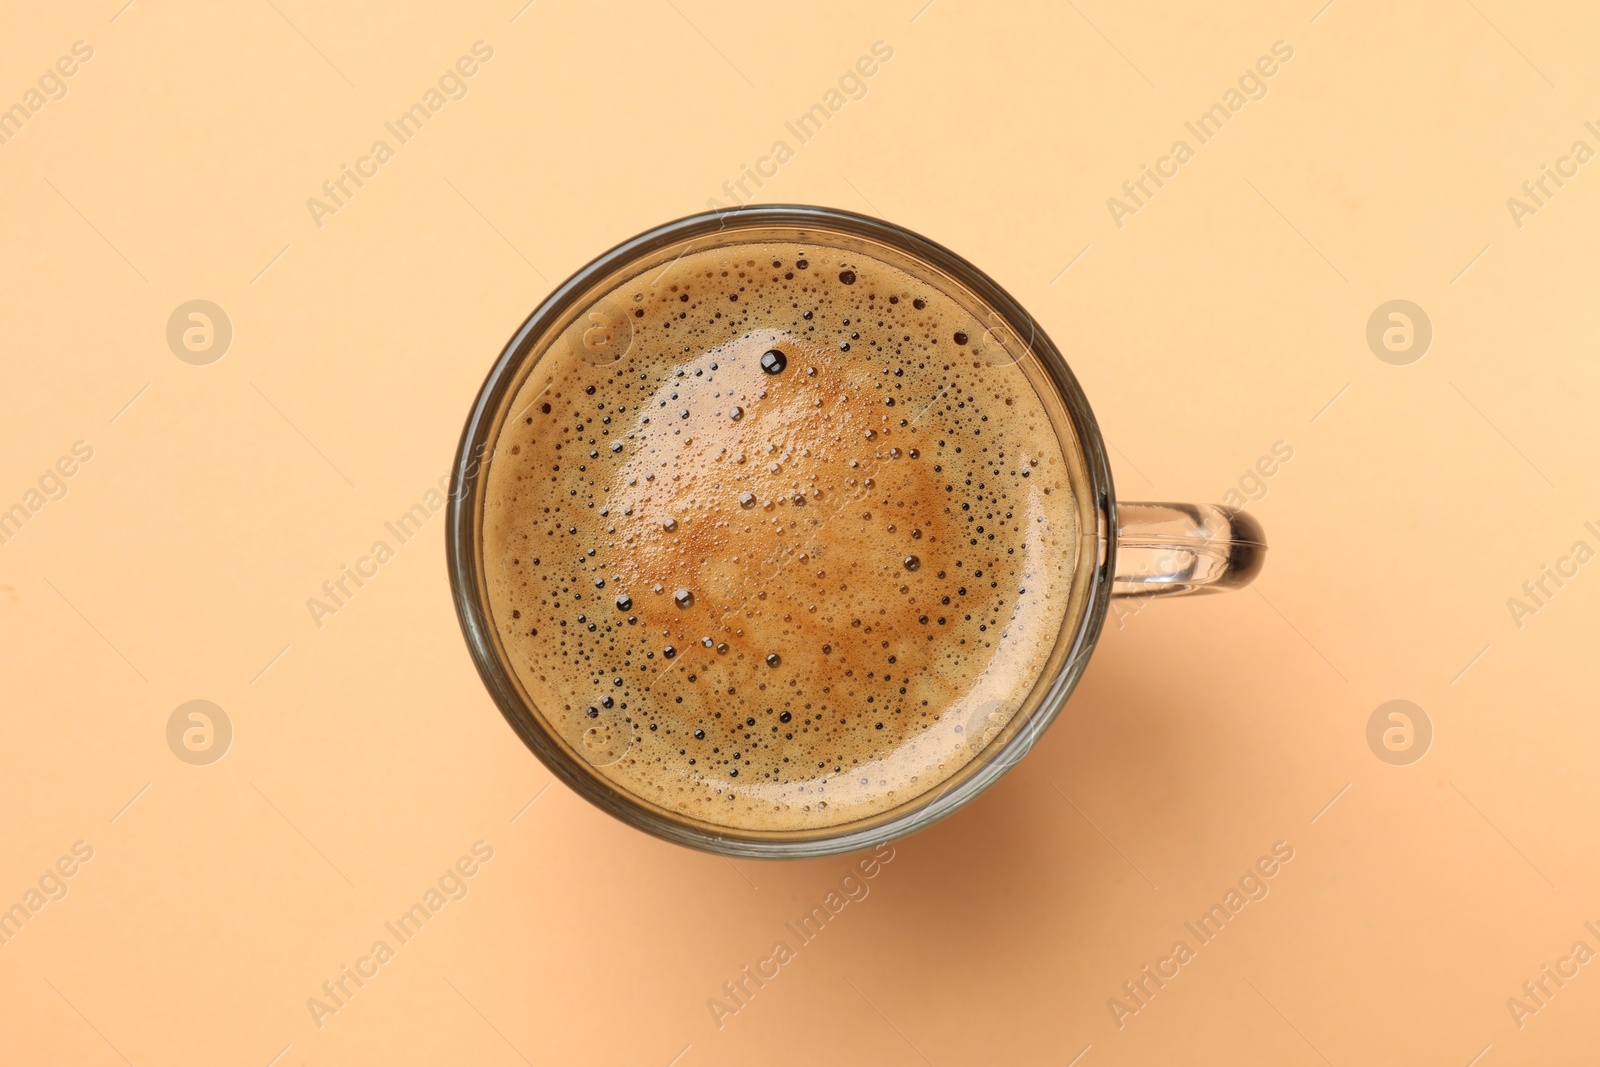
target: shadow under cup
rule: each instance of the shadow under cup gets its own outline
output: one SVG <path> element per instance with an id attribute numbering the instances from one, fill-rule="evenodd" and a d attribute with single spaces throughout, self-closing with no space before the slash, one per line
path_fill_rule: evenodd
<path id="1" fill-rule="evenodd" d="M 692 216 L 644 233 L 597 258 L 554 291 L 517 331 L 495 363 L 469 414 L 455 461 L 447 524 L 447 555 L 454 602 L 473 659 L 486 686 L 512 728 L 559 779 L 605 811 L 660 838 L 720 854 L 770 858 L 816 857 L 865 849 L 921 829 L 973 800 L 1021 758 L 1059 713 L 1081 674 L 1103 623 L 1112 589 L 1114 496 L 1100 433 L 1081 389 L 1056 347 L 1019 304 L 983 273 L 950 250 L 888 223 L 836 210 L 801 206 L 763 206 Z M 835 248 L 888 263 L 949 296 L 987 327 L 972 348 L 972 359 L 1026 378 L 1050 419 L 1072 491 L 1076 528 L 1076 562 L 1062 627 L 1035 683 L 1019 706 L 977 705 L 948 710 L 962 726 L 972 757 L 958 770 L 894 807 L 857 821 L 819 828 L 767 832 L 717 824 L 670 811 L 621 788 L 597 769 L 626 751 L 630 725 L 600 720 L 575 731 L 545 716 L 526 692 L 492 617 L 483 550 L 484 495 L 501 433 L 530 373 L 545 353 L 562 344 L 595 364 L 620 360 L 632 341 L 632 319 L 605 297 L 633 279 L 646 286 L 685 254 L 771 241 Z"/>

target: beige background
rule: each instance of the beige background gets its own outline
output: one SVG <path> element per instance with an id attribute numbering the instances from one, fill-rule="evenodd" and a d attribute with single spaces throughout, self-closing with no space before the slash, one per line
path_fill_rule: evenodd
<path id="1" fill-rule="evenodd" d="M 0 908 L 19 903 L 79 840 L 94 854 L 0 951 L 0 1062 L 73 1064 L 974 1063 L 1577 1064 L 1595 1059 L 1600 966 L 1590 965 L 1519 1020 L 1506 1003 L 1600 926 L 1595 713 L 1600 567 L 1583 567 L 1518 628 L 1506 601 L 1581 540 L 1600 550 L 1595 290 L 1600 161 L 1587 163 L 1518 227 L 1505 201 L 1600 126 L 1599 17 L 1591 5 L 1351 0 L 1223 4 L 1220 13 L 1113 4 L 807 3 L 790 15 L 704 0 L 595 5 L 500 0 L 365 10 L 292 0 L 71 2 L 11 18 L 0 42 L 0 104 L 16 103 L 80 39 L 94 54 L 1 150 L 0 509 L 18 503 L 78 440 L 94 454 L 0 551 Z M 553 284 L 623 237 L 703 207 L 782 138 L 795 152 L 757 197 L 878 213 L 957 249 L 1013 291 L 1067 351 L 1106 432 L 1124 499 L 1222 499 L 1279 440 L 1294 450 L 1252 505 L 1273 545 L 1256 592 L 1151 606 L 1111 621 L 1076 698 L 1034 754 L 981 801 L 900 846 L 869 888 L 719 1028 L 708 1005 L 851 869 L 847 858 L 782 865 L 701 856 L 625 829 L 558 786 L 513 736 L 478 684 L 450 609 L 438 517 L 319 629 L 305 604 L 445 474 L 468 406 L 498 348 Z M 494 859 L 320 1029 L 306 1005 L 479 840 Z M 306 205 L 479 39 L 494 58 L 319 229 Z M 176 359 L 164 336 L 171 312 L 193 298 L 221 305 L 235 333 L 224 359 L 200 367 Z M 1435 336 L 1421 361 L 1395 367 L 1367 347 L 1367 318 L 1391 298 L 1423 307 Z M 1420 705 L 1435 733 L 1424 759 L 1395 767 L 1367 746 L 1368 717 L 1391 698 Z M 235 733 L 222 760 L 191 766 L 167 747 L 168 717 L 193 698 L 222 707 Z M 1185 931 L 1279 840 L 1295 855 L 1212 944 Z M 1295 53 L 1207 145 L 1183 130 L 1280 39 Z M 881 39 L 895 54 L 808 144 L 784 130 Z M 1182 938 L 1197 956 L 1120 1029 L 1107 1002 Z M 1119 229 L 1106 202 L 1181 137 L 1196 154 Z"/>

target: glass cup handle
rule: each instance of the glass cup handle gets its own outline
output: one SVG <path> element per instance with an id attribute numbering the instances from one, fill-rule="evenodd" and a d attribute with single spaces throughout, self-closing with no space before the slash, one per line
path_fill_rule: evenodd
<path id="1" fill-rule="evenodd" d="M 1261 571 L 1267 546 L 1260 524 L 1245 512 L 1219 505 L 1140 502 L 1118 502 L 1116 510 L 1116 552 L 1113 597 L 1170 595 L 1231 590 L 1245 587 Z"/>

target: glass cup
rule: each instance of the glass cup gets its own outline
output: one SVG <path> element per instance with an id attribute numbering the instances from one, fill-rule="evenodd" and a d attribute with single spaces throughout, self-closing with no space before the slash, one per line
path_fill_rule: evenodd
<path id="1" fill-rule="evenodd" d="M 1083 392 L 1057 347 L 1026 311 L 992 279 L 946 248 L 888 222 L 831 209 L 802 206 L 756 206 L 690 216 L 646 232 L 601 255 L 556 289 L 515 333 L 490 371 L 467 419 L 453 468 L 447 530 L 449 576 L 460 624 L 482 680 L 510 725 L 558 779 L 616 818 L 669 841 L 721 854 L 765 858 L 814 857 L 865 849 L 919 830 L 972 801 L 1022 758 L 1063 708 L 1081 675 L 1104 623 L 1111 597 L 1157 597 L 1232 589 L 1248 584 L 1263 564 L 1266 543 L 1256 521 L 1242 512 L 1216 505 L 1116 502 L 1102 437 Z M 988 707 L 956 708 L 972 756 L 961 769 L 929 789 L 883 812 L 842 825 L 805 830 L 759 831 L 705 822 L 660 807 L 620 788 L 597 770 L 596 748 L 611 762 L 619 753 L 569 735 L 544 716 L 521 685 L 489 613 L 481 532 L 487 467 L 494 462 L 499 434 L 527 375 L 552 345 L 571 345 L 580 357 L 602 363 L 622 358 L 632 340 L 631 318 L 602 298 L 630 279 L 655 277 L 686 253 L 774 240 L 845 249 L 887 262 L 953 297 L 988 327 L 975 349 L 986 362 L 1026 377 L 1050 417 L 1074 493 L 1079 541 L 1076 570 L 1061 631 L 1031 691 L 1007 718 Z"/>

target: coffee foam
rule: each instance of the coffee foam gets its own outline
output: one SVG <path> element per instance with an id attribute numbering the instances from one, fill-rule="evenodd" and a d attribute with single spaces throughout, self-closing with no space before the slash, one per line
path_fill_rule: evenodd
<path id="1" fill-rule="evenodd" d="M 760 832 L 831 827 L 911 801 L 957 772 L 997 733 L 1033 688 L 1063 625 L 1077 553 L 1075 510 L 1065 462 L 1044 407 L 1007 349 L 960 302 L 906 272 L 852 250 L 777 242 L 695 253 L 620 286 L 557 340 L 530 372 L 496 444 L 487 477 L 483 533 L 491 615 L 518 676 L 546 721 L 605 779 L 661 809 L 713 824 Z"/>

